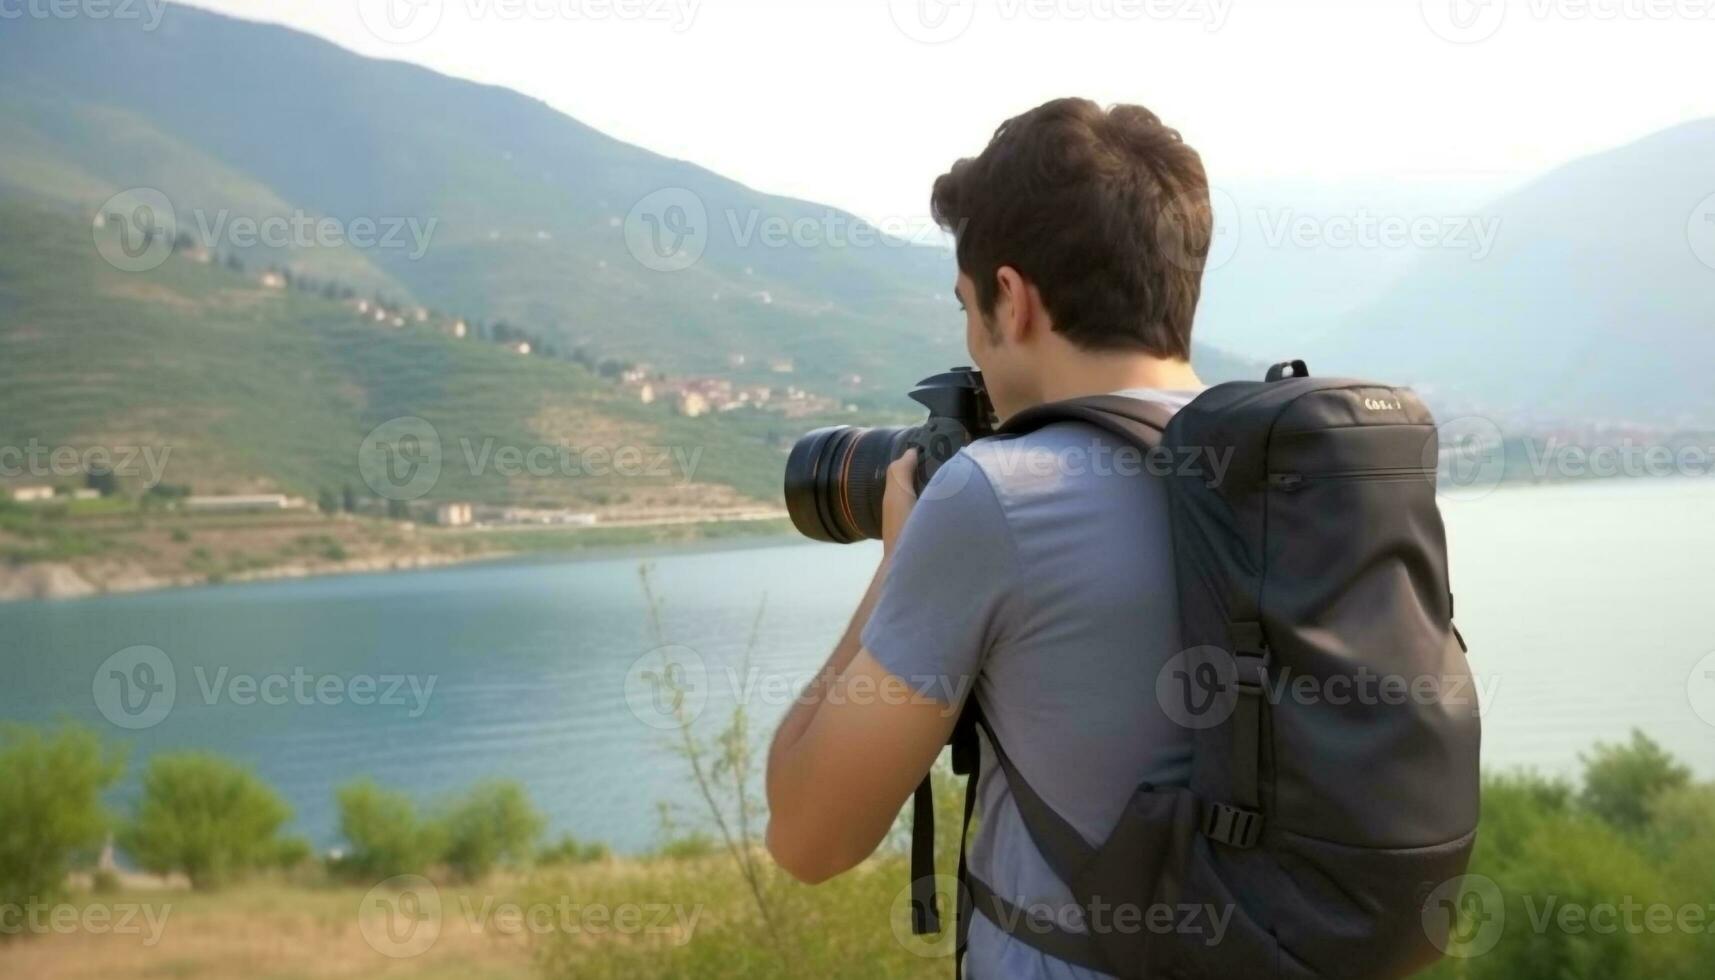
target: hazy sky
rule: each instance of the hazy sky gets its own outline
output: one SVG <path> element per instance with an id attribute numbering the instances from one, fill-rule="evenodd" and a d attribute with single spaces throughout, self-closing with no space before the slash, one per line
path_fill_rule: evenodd
<path id="1" fill-rule="evenodd" d="M 1149 105 L 1202 151 L 1218 184 L 1307 178 L 1338 183 L 1380 177 L 1493 185 L 1514 182 L 1578 155 L 1616 145 L 1687 119 L 1715 115 L 1709 64 L 1715 45 L 1715 0 L 823 0 L 198 0 L 198 6 L 304 29 L 364 54 L 415 62 L 452 75 L 518 89 L 621 139 L 696 162 L 757 188 L 846 207 L 873 219 L 921 216 L 929 184 L 953 159 L 979 150 L 999 120 L 1064 93 Z"/>

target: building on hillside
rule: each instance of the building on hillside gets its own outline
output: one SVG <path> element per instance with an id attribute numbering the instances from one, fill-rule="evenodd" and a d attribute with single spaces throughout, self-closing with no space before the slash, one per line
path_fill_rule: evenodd
<path id="1" fill-rule="evenodd" d="M 260 281 L 261 285 L 265 288 L 274 289 L 284 289 L 287 284 L 284 276 L 277 272 L 273 271 L 268 271 L 262 274 Z"/>
<path id="2" fill-rule="evenodd" d="M 532 351 L 532 345 L 527 341 L 515 341 L 505 345 L 507 349 L 521 355 L 529 355 Z"/>
<path id="3" fill-rule="evenodd" d="M 676 407 L 679 414 L 692 419 L 706 414 L 709 409 L 708 399 L 702 394 L 696 391 L 680 391 Z"/>
<path id="4" fill-rule="evenodd" d="M 649 383 L 643 383 L 638 389 L 638 393 L 639 399 L 642 404 L 652 404 L 655 399 L 655 391 L 653 385 Z"/>
<path id="5" fill-rule="evenodd" d="M 11 500 L 21 503 L 51 501 L 55 495 L 55 488 L 50 485 L 29 485 L 10 488 Z"/>
<path id="6" fill-rule="evenodd" d="M 256 512 L 286 510 L 292 505 L 290 499 L 284 494 L 250 494 L 246 495 L 192 495 L 185 498 L 183 505 L 186 510 L 201 512 Z"/>
<path id="7" fill-rule="evenodd" d="M 473 505 L 469 503 L 457 502 L 440 504 L 435 510 L 435 521 L 438 525 L 453 527 L 470 526 L 473 522 Z"/>

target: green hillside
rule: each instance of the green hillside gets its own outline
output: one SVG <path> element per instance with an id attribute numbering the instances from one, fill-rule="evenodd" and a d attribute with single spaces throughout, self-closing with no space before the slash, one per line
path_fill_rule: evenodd
<path id="1" fill-rule="evenodd" d="M 812 423 L 749 410 L 683 419 L 570 362 L 518 355 L 494 344 L 448 337 L 432 322 L 392 329 L 357 313 L 353 302 L 263 286 L 258 275 L 176 256 L 147 274 L 121 272 L 99 258 L 84 215 L 0 202 L 0 446 L 151 447 L 170 450 L 164 481 L 204 492 L 276 490 L 307 495 L 351 485 L 366 495 L 356 458 L 366 431 L 392 418 L 418 415 L 437 429 L 444 459 L 441 478 L 427 499 L 615 507 L 708 505 L 741 494 L 764 501 L 776 498 L 784 442 Z M 623 474 L 579 463 L 591 447 L 611 452 L 630 445 L 652 455 L 671 449 L 696 466 L 636 467 Z M 493 452 L 503 447 L 552 449 L 539 465 L 502 468 Z M 562 451 L 576 472 L 565 476 Z"/>
<path id="2" fill-rule="evenodd" d="M 894 405 L 911 382 L 966 359 L 950 288 L 954 267 L 949 249 L 893 239 L 839 209 L 761 193 L 687 162 L 668 159 L 612 139 L 524 95 L 439 75 L 411 65 L 364 58 L 303 34 L 172 5 L 154 32 L 124 19 L 24 19 L 0 34 L 0 192 L 96 209 L 114 192 L 143 186 L 163 191 L 175 207 L 180 229 L 207 227 L 220 211 L 257 220 L 299 213 L 340 221 L 410 219 L 434 228 L 426 248 L 238 249 L 252 265 L 272 263 L 377 289 L 459 315 L 498 318 L 606 357 L 645 362 L 674 374 L 717 373 L 746 381 L 799 384 L 872 406 Z M 671 225 L 661 243 L 702 249 L 697 262 L 666 272 L 634 254 L 662 217 Z M 659 215 L 639 203 L 662 191 L 702 213 Z M 1200 365 L 1217 379 L 1250 367 L 1205 350 Z M 779 359 L 793 362 L 790 374 L 770 370 Z"/>

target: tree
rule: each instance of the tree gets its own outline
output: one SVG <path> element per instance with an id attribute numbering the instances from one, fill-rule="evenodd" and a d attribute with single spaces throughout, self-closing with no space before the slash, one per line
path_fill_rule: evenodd
<path id="1" fill-rule="evenodd" d="M 318 495 L 318 509 L 325 514 L 331 514 L 341 510 L 341 497 L 332 490 L 323 488 Z"/>
<path id="2" fill-rule="evenodd" d="M 282 848 L 278 833 L 292 813 L 278 795 L 250 771 L 212 754 L 189 752 L 154 756 L 143 776 L 142 791 L 133 819 L 121 835 L 120 844 L 145 868 L 156 873 L 183 872 L 197 889 L 219 885 L 252 870 L 276 864 Z"/>
<path id="3" fill-rule="evenodd" d="M 117 477 L 111 468 L 105 467 L 92 466 L 86 472 L 86 486 L 90 489 L 96 490 L 102 497 L 108 497 L 116 495 L 119 489 Z"/>
<path id="4" fill-rule="evenodd" d="M 355 491 L 350 483 L 346 483 L 343 487 L 341 501 L 343 510 L 347 513 L 356 513 L 357 509 L 357 500 Z"/>
<path id="5" fill-rule="evenodd" d="M 110 816 L 101 804 L 101 794 L 119 779 L 123 766 L 123 749 L 104 745 L 96 734 L 82 727 L 64 726 L 48 731 L 21 725 L 0 726 L 0 906 L 16 906 L 31 901 L 50 901 L 60 893 L 67 872 L 80 860 L 95 854 L 110 827 Z"/>
<path id="6" fill-rule="evenodd" d="M 414 802 L 403 793 L 384 789 L 367 778 L 342 785 L 336 792 L 340 829 L 350 848 L 340 861 L 341 870 L 357 877 L 376 881 L 401 874 L 421 874 L 440 859 L 445 844 L 442 828 L 421 817 Z"/>
<path id="7" fill-rule="evenodd" d="M 1691 779 L 1690 770 L 1678 762 L 1657 743 L 1634 728 L 1629 744 L 1598 743 L 1592 753 L 1581 757 L 1585 766 L 1584 785 L 1580 801 L 1588 810 L 1620 829 L 1630 831 L 1640 830 L 1648 824 L 1651 801 L 1661 793 L 1685 787 Z"/>
<path id="8" fill-rule="evenodd" d="M 546 824 L 545 818 L 534 807 L 522 785 L 514 781 L 492 781 L 478 785 L 454 802 L 445 816 L 447 847 L 445 859 L 450 869 L 465 880 L 479 880 L 501 863 L 521 865 L 531 862 L 535 857 L 537 844 Z"/>

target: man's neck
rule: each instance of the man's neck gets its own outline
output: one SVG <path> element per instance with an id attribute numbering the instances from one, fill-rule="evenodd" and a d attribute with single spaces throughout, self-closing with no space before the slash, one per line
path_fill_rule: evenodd
<path id="1" fill-rule="evenodd" d="M 1163 390 L 1193 390 L 1205 387 L 1188 361 L 1171 360 L 1147 355 L 1106 355 L 1081 355 L 1076 361 L 1053 373 L 1045 380 L 1041 396 L 1043 403 L 1140 388 Z"/>

